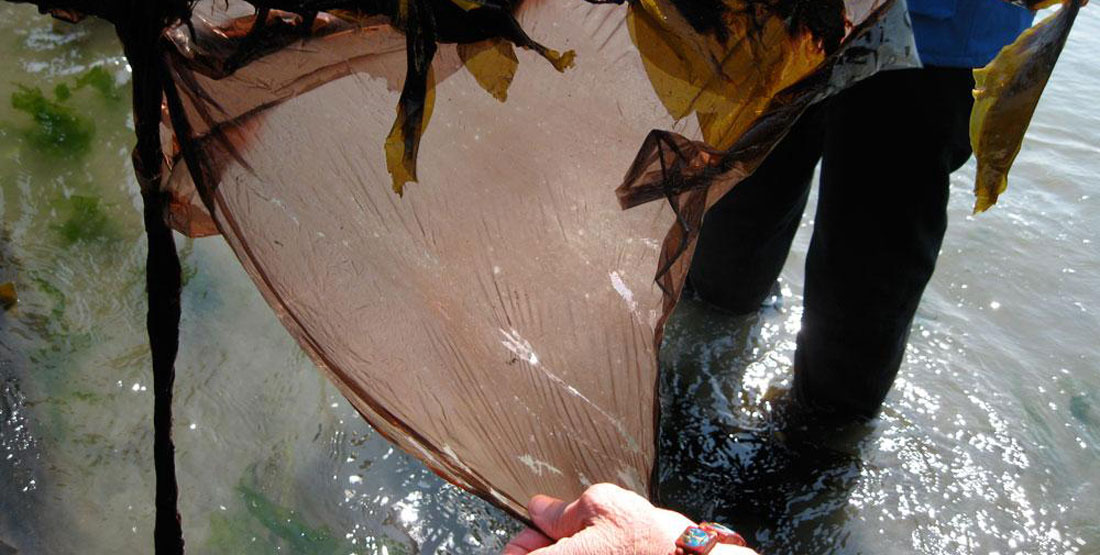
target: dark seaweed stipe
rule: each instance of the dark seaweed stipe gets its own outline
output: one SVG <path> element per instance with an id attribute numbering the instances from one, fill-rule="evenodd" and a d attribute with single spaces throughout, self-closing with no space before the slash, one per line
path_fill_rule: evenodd
<path id="1" fill-rule="evenodd" d="M 147 327 L 153 363 L 154 407 L 154 465 L 156 477 L 156 511 L 154 535 L 155 552 L 159 554 L 183 554 L 184 548 L 181 523 L 177 507 L 178 487 L 175 475 L 174 446 L 171 435 L 172 415 L 172 392 L 175 376 L 174 364 L 179 344 L 181 273 L 179 260 L 171 232 L 163 218 L 170 197 L 162 188 L 160 169 L 164 154 L 160 142 L 161 103 L 168 74 L 158 48 L 164 29 L 172 25 L 189 22 L 194 0 L 10 0 L 19 3 L 34 3 L 41 12 L 74 22 L 91 15 L 113 23 L 133 72 L 133 97 L 134 119 L 137 142 L 133 155 L 135 169 L 141 184 L 148 246 L 146 281 L 148 302 Z"/>

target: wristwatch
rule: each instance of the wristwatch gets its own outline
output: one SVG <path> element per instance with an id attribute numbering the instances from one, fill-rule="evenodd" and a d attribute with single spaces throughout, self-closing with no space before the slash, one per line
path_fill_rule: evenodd
<path id="1" fill-rule="evenodd" d="M 705 555 L 709 553 L 719 544 L 735 545 L 743 547 L 748 546 L 743 537 L 729 528 L 720 524 L 712 523 L 703 523 L 698 526 L 694 525 L 688 526 L 676 542 L 676 555 Z"/>

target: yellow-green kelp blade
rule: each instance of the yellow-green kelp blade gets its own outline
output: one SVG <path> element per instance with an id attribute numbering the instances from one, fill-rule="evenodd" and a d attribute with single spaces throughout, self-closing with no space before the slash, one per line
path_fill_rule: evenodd
<path id="1" fill-rule="evenodd" d="M 1004 48 L 988 66 L 975 71 L 975 103 L 970 122 L 971 141 L 978 163 L 975 185 L 975 213 L 983 212 L 994 204 L 1007 187 L 1008 173 L 1021 148 L 1023 139 L 1043 91 L 1064 46 L 1073 23 L 1082 4 L 1082 0 L 1066 0 L 1061 10 L 1025 32 L 1012 44 Z"/>
<path id="2" fill-rule="evenodd" d="M 827 54 L 821 40 L 802 26 L 793 28 L 788 20 L 765 10 L 767 17 L 759 18 L 751 3 L 740 0 L 723 0 L 713 3 L 724 7 L 711 31 L 698 31 L 680 9 L 692 0 L 639 0 L 631 3 L 627 22 L 653 88 L 670 115 L 680 120 L 696 113 L 705 143 L 716 149 L 729 149 L 761 114 L 776 94 L 809 74 L 825 60 Z M 842 6 L 832 14 L 843 30 L 843 11 Z"/>
<path id="3" fill-rule="evenodd" d="M 518 69 L 519 62 L 513 44 L 501 38 L 495 38 L 474 43 L 466 43 L 457 45 L 457 51 L 466 68 L 473 76 L 479 85 L 499 101 L 503 102 L 507 100 L 508 90 Z"/>

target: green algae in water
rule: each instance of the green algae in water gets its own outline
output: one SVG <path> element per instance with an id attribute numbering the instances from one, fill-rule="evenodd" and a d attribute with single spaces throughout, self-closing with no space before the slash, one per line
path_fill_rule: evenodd
<path id="1" fill-rule="evenodd" d="M 64 201 L 61 207 L 64 219 L 61 223 L 52 227 L 60 234 L 63 245 L 67 247 L 71 246 L 82 240 L 88 241 L 115 238 L 117 234 L 113 223 L 104 212 L 99 198 L 90 196 L 74 195 Z"/>
<path id="2" fill-rule="evenodd" d="M 60 85 L 55 88 L 55 100 L 48 99 L 40 88 L 18 85 L 18 90 L 12 93 L 11 98 L 12 107 L 31 116 L 36 125 L 32 128 L 23 131 L 29 143 L 42 152 L 61 157 L 71 157 L 82 156 L 88 152 L 95 132 L 94 123 L 89 119 L 79 115 L 69 106 L 63 103 L 72 96 L 68 86 Z"/>
<path id="3" fill-rule="evenodd" d="M 98 92 L 102 98 L 109 100 L 119 100 L 121 96 L 119 89 L 115 84 L 115 79 L 103 66 L 97 66 L 82 74 L 76 81 L 76 87 L 78 90 L 86 87 L 90 87 Z"/>
<path id="4" fill-rule="evenodd" d="M 68 327 L 65 322 L 64 318 L 67 307 L 67 300 L 66 296 L 62 290 L 51 283 L 49 280 L 35 272 L 31 276 L 31 281 L 38 286 L 39 290 L 47 297 L 53 301 L 47 321 L 54 323 L 59 333 L 64 333 L 68 332 Z M 37 330 L 41 336 L 51 340 L 55 339 L 54 334 L 50 329 L 42 328 L 44 329 Z"/>
<path id="5" fill-rule="evenodd" d="M 179 256 L 181 264 L 181 287 L 186 288 L 193 278 L 197 277 L 199 269 L 198 265 L 191 260 L 194 250 L 194 240 L 190 238 L 186 238 L 183 248 L 179 248 Z"/>
<path id="6" fill-rule="evenodd" d="M 327 527 L 313 528 L 303 521 L 293 510 L 277 505 L 265 497 L 259 492 L 240 484 L 237 489 L 248 512 L 276 537 L 284 540 L 292 553 L 335 553 L 343 550 L 339 542 Z"/>
<path id="7" fill-rule="evenodd" d="M 278 548 L 267 536 L 257 536 L 250 521 L 237 515 L 230 516 L 220 513 L 212 513 L 210 517 L 210 532 L 206 541 L 208 551 L 215 553 L 233 553 L 239 555 L 264 555 L 277 552 Z"/>
<path id="8" fill-rule="evenodd" d="M 259 555 L 283 551 L 295 554 L 334 555 L 352 553 L 380 553 L 383 546 L 391 555 L 404 555 L 412 552 L 408 547 L 396 541 L 382 537 L 368 537 L 358 545 L 335 536 L 329 528 L 312 526 L 293 510 L 276 504 L 256 489 L 240 484 L 236 489 L 246 510 L 227 513 L 215 513 L 210 516 L 210 535 L 206 545 L 214 552 Z"/>
<path id="9" fill-rule="evenodd" d="M 54 95 L 56 99 L 60 102 L 64 102 L 71 98 L 72 94 L 71 89 L 65 83 L 61 83 L 56 85 L 54 89 Z"/>

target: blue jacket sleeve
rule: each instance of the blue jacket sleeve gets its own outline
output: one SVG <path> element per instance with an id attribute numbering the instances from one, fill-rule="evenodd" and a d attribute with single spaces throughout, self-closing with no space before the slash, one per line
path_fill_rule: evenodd
<path id="1" fill-rule="evenodd" d="M 909 8 L 912 18 L 918 51 L 924 64 L 933 66 L 962 67 L 972 68 L 986 65 L 1005 45 L 1012 43 L 1020 33 L 1031 25 L 1034 15 L 1031 11 L 997 0 L 909 0 Z"/>

